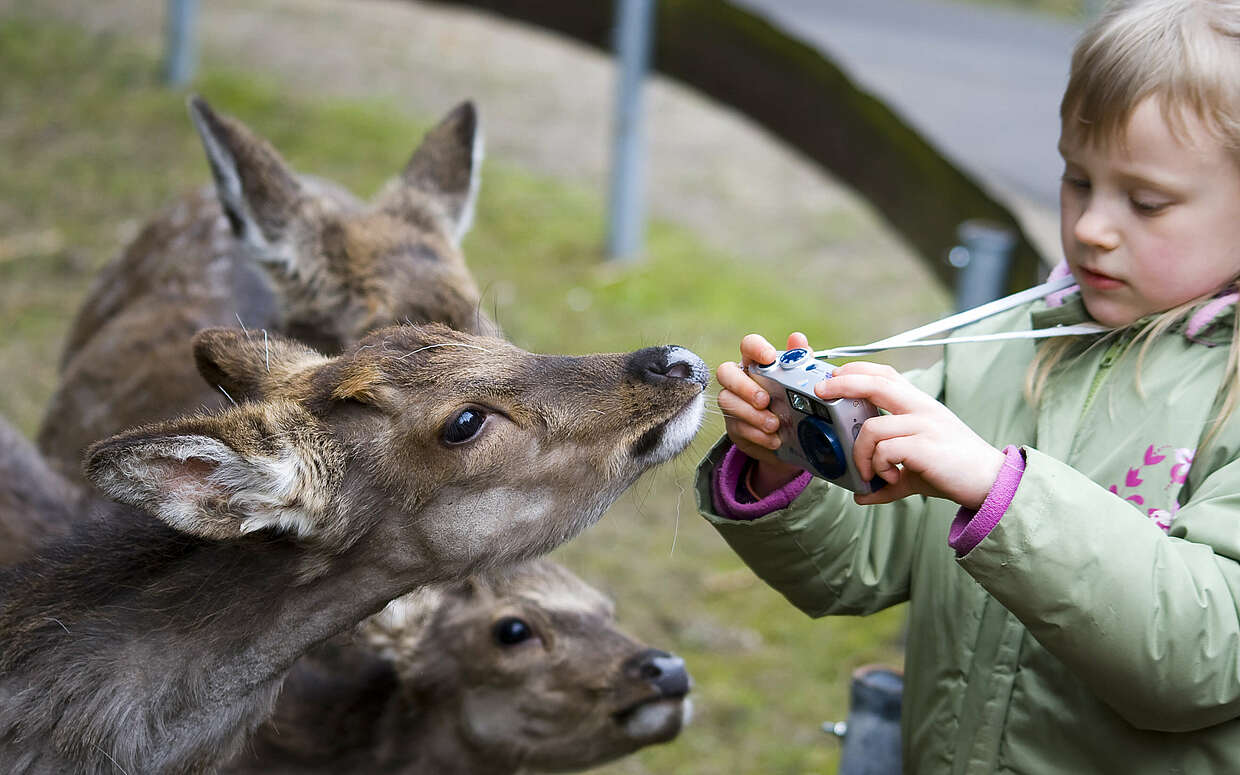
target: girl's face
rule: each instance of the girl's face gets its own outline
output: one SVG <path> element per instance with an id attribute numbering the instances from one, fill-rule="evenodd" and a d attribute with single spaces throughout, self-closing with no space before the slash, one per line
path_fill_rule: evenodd
<path id="1" fill-rule="evenodd" d="M 1065 163 L 1061 194 L 1061 236 L 1067 262 L 1079 283 L 1086 308 L 1097 321 L 1110 326 L 1124 326 L 1144 316 L 1166 310 L 1217 290 L 1240 275 L 1240 166 L 1194 115 L 1185 111 L 1182 136 L 1173 134 L 1156 99 L 1148 98 L 1137 106 L 1126 127 L 1124 143 L 1104 142 L 1089 144 L 1064 132 L 1059 147 Z"/>

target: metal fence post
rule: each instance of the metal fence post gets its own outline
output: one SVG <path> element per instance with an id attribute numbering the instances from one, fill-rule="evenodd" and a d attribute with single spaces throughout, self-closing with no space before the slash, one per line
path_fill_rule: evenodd
<path id="1" fill-rule="evenodd" d="M 960 224 L 957 231 L 960 244 L 952 248 L 948 255 L 948 262 L 958 270 L 956 289 L 956 306 L 958 310 L 968 309 L 1004 296 L 1016 235 L 1009 229 L 1001 225 L 981 220 L 969 220 Z"/>
<path id="2" fill-rule="evenodd" d="M 197 0 L 168 0 L 166 12 L 166 42 L 165 83 L 178 88 L 185 85 L 194 77 L 196 54 L 194 27 L 197 12 Z"/>
<path id="3" fill-rule="evenodd" d="M 841 738 L 842 746 L 838 769 L 839 775 L 899 775 L 902 771 L 902 754 L 900 721 L 903 689 L 903 676 L 901 671 L 883 666 L 872 665 L 859 668 L 852 674 L 849 715 L 846 722 L 825 722 L 822 730 Z"/>
<path id="4" fill-rule="evenodd" d="M 642 250 L 645 214 L 644 201 L 644 108 L 641 91 L 650 56 L 654 0 L 616 0 L 615 46 L 617 55 L 617 94 L 614 119 L 614 139 L 609 204 L 607 255 L 612 260 L 633 260 Z"/>

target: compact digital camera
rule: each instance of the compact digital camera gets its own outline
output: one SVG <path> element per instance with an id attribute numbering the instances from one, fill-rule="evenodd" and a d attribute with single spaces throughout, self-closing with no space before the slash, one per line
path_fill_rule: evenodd
<path id="1" fill-rule="evenodd" d="M 815 383 L 829 377 L 835 368 L 829 364 L 815 359 L 808 349 L 792 349 L 778 354 L 776 361 L 766 366 L 750 365 L 746 371 L 770 396 L 770 410 L 779 417 L 781 445 L 775 454 L 779 459 L 802 468 L 831 483 L 861 494 L 873 492 L 884 486 L 886 482 L 879 477 L 866 481 L 859 475 L 852 454 L 853 444 L 865 420 L 881 414 L 872 403 L 863 399 L 839 399 L 824 402 L 813 393 Z"/>

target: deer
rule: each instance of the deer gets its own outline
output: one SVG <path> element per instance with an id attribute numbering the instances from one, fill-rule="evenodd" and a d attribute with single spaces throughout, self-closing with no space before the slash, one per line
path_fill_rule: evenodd
<path id="1" fill-rule="evenodd" d="M 81 497 L 80 490 L 53 470 L 34 446 L 4 418 L 0 416 L 0 566 L 13 564 L 34 552 L 36 548 L 69 531 Z"/>
<path id="2" fill-rule="evenodd" d="M 661 345 L 623 354 L 564 356 L 530 354 L 503 340 L 429 325 L 380 328 L 340 355 L 328 356 L 279 335 L 260 339 L 241 329 L 207 329 L 193 337 L 194 362 L 218 385 L 255 398 L 232 406 L 129 429 L 89 447 L 84 470 L 90 482 L 110 499 L 93 518 L 77 519 L 71 536 L 0 575 L 0 771 L 17 773 L 208 772 L 230 759 L 273 708 L 283 680 L 300 656 L 417 588 L 456 580 L 544 554 L 591 525 L 638 476 L 682 451 L 701 425 L 708 374 L 702 359 L 680 347 Z"/>
<path id="3" fill-rule="evenodd" d="M 197 95 L 188 101 L 189 114 L 201 139 L 214 181 L 214 187 L 193 192 L 156 215 L 96 278 L 66 336 L 58 382 L 37 433 L 37 445 L 55 471 L 70 482 L 84 486 L 81 463 L 88 444 L 145 422 L 175 417 L 198 408 L 221 408 L 230 398 L 198 377 L 190 352 L 192 335 L 206 327 L 245 326 L 259 335 L 281 333 L 333 356 L 373 330 L 398 323 L 441 322 L 463 331 L 498 336 L 499 329 L 481 310 L 480 294 L 459 247 L 473 220 L 484 144 L 474 103 L 463 101 L 426 134 L 399 175 L 367 205 L 334 183 L 297 174 L 268 142 L 237 120 L 216 112 Z"/>
<path id="4" fill-rule="evenodd" d="M 390 772 L 405 775 L 509 775 L 530 771 L 572 771 L 595 767 L 649 745 L 673 740 L 691 715 L 690 680 L 681 658 L 638 642 L 617 627 L 612 601 L 563 567 L 548 560 L 536 560 L 443 586 L 426 588 L 397 599 L 349 633 L 317 648 L 299 661 L 287 678 L 273 713 L 236 758 L 221 769 L 226 775 L 361 773 Z"/>

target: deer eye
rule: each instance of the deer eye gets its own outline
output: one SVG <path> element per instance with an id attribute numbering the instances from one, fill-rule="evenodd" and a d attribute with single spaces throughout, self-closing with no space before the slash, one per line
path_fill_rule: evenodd
<path id="1" fill-rule="evenodd" d="M 487 416 L 485 411 L 475 408 L 467 408 L 454 415 L 445 425 L 440 436 L 444 442 L 451 445 L 464 443 L 475 437 L 479 433 L 486 422 Z"/>
<path id="2" fill-rule="evenodd" d="M 513 617 L 508 617 L 497 622 L 493 629 L 493 637 L 498 644 L 508 646 L 520 643 L 532 637 L 533 632 L 529 625 L 521 619 Z"/>

